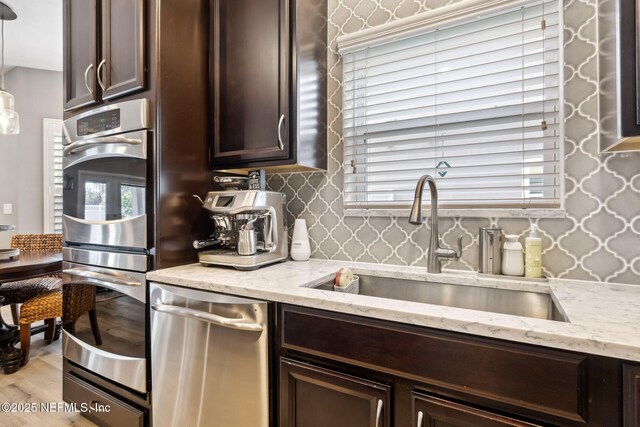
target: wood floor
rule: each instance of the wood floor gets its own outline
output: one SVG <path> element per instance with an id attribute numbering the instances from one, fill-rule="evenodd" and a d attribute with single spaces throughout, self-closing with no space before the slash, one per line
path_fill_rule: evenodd
<path id="1" fill-rule="evenodd" d="M 40 403 L 62 403 L 62 369 L 61 340 L 56 341 L 49 345 L 45 345 L 43 334 L 32 337 L 29 363 L 14 374 L 6 375 L 0 372 L 0 403 L 36 403 L 39 411 L 35 413 L 8 413 L 0 410 L 0 426 L 4 427 L 25 426 L 49 427 L 68 426 L 94 426 L 94 424 L 78 414 L 61 412 L 55 413 L 40 412 Z M 5 319 L 11 319 L 9 307 L 2 307 L 2 314 Z"/>

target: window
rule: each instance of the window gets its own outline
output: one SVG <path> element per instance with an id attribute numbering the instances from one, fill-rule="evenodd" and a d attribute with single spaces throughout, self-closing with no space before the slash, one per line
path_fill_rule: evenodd
<path id="1" fill-rule="evenodd" d="M 63 210 L 62 199 L 63 177 L 62 160 L 63 156 L 62 135 L 62 120 L 54 119 L 43 119 L 44 184 L 44 233 L 62 233 L 62 216 Z"/>
<path id="2" fill-rule="evenodd" d="M 437 179 L 441 207 L 457 209 L 559 208 L 562 200 L 562 123 L 561 10 L 558 0 L 532 1 L 499 0 L 488 2 L 468 0 L 459 3 L 359 33 L 340 37 L 337 42 L 343 61 L 344 176 L 344 203 L 346 209 L 403 209 L 409 207 L 413 199 L 417 179 L 426 172 Z"/>

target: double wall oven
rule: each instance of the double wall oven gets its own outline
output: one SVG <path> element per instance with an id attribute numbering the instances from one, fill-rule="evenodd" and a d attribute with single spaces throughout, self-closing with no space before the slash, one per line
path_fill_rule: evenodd
<path id="1" fill-rule="evenodd" d="M 76 304 L 88 295 L 95 300 L 95 316 L 81 315 L 73 324 L 66 321 L 63 333 L 63 355 L 65 359 L 65 381 L 92 381 L 118 396 L 120 390 L 127 396 L 139 397 L 141 401 L 148 401 L 149 380 L 145 334 L 147 330 L 145 271 L 149 270 L 152 244 L 149 231 L 152 227 L 153 188 L 149 161 L 153 138 L 149 100 L 141 99 L 101 107 L 65 120 L 64 125 L 65 140 L 63 151 L 63 222 L 65 246 L 63 250 L 63 284 L 69 291 L 65 293 L 65 305 Z M 64 386 L 65 400 L 74 401 L 73 388 Z M 96 328 L 101 338 L 101 343 L 96 342 Z"/>

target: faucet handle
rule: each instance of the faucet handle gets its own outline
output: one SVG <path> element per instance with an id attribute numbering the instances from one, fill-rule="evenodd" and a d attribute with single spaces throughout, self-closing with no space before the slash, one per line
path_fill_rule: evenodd
<path id="1" fill-rule="evenodd" d="M 457 261 L 459 260 L 462 254 L 463 248 L 463 244 L 462 246 L 463 240 L 464 235 L 460 235 L 457 240 L 457 250 L 453 250 L 455 251 L 455 255 L 454 260 Z"/>

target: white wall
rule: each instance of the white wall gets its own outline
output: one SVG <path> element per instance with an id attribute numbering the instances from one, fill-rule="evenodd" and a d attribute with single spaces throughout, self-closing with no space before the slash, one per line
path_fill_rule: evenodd
<path id="1" fill-rule="evenodd" d="M 63 91 L 63 80 L 61 72 L 49 71 L 21 67 L 17 67 L 5 74 L 5 89 L 15 96 L 15 107 L 20 116 L 20 134 L 13 136 L 0 135 L 0 224 L 15 224 L 17 233 L 43 233 L 43 118 L 51 118 L 62 119 Z M 11 233 L 0 233 L 0 247 L 8 247 Z M 13 203 L 13 215 L 3 214 L 2 206 L 6 203 Z"/>

